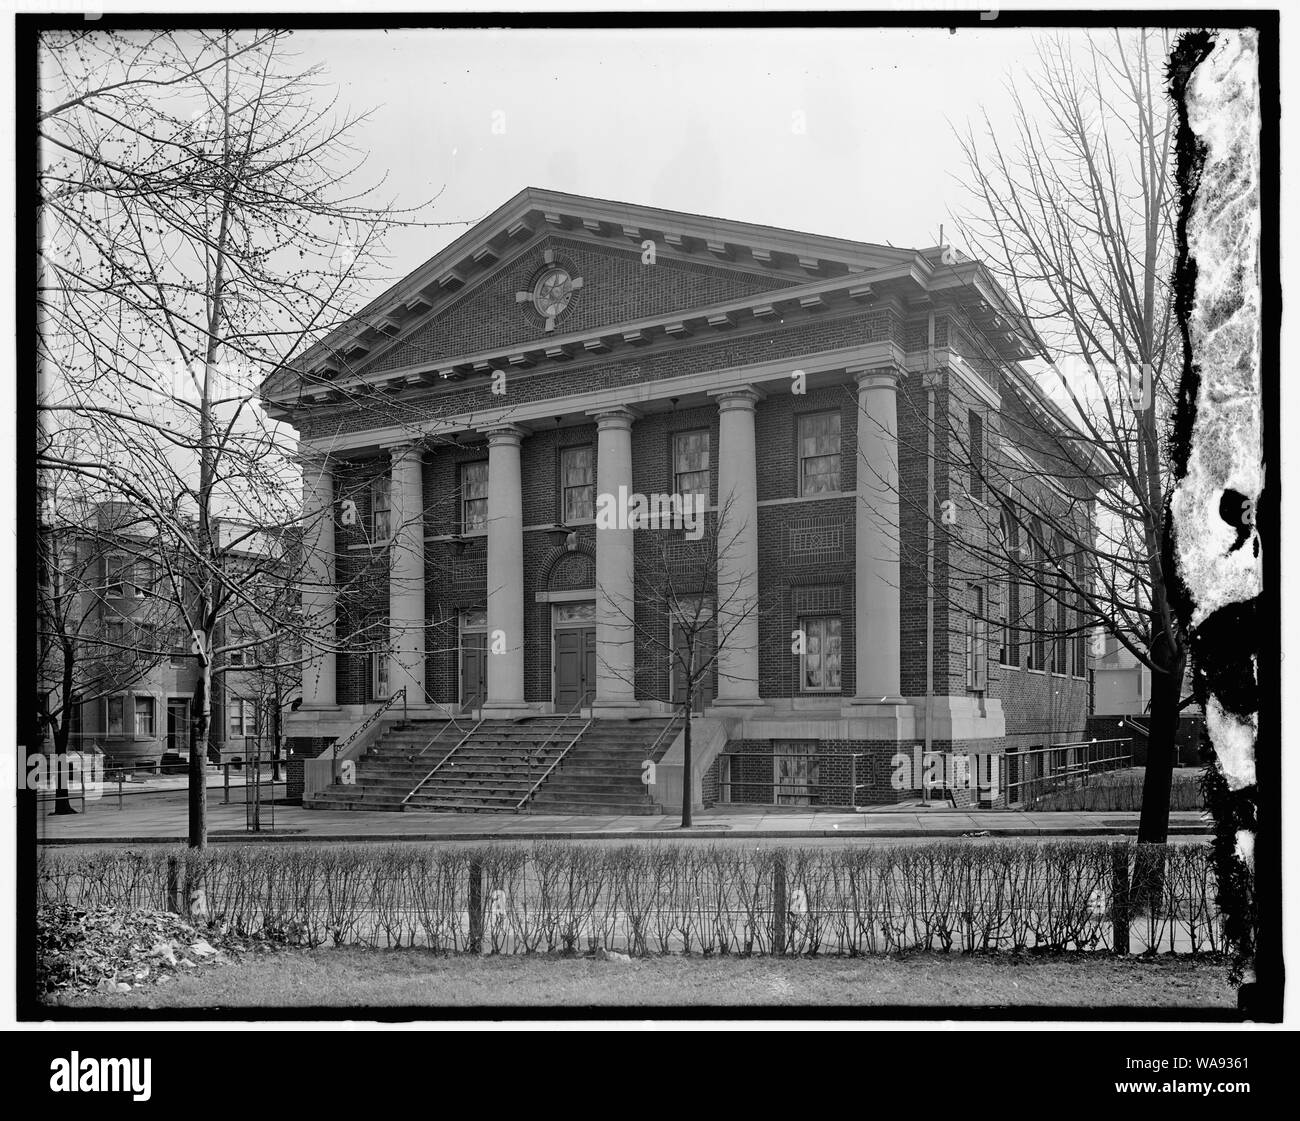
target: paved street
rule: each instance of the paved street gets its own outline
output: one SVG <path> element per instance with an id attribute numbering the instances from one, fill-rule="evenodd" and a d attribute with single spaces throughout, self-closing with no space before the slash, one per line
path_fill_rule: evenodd
<path id="1" fill-rule="evenodd" d="M 718 807 L 695 814 L 691 832 L 680 830 L 680 816 L 581 816 L 577 815 L 372 813 L 316 810 L 262 803 L 263 839 L 342 841 L 524 839 L 540 838 L 628 839 L 634 837 L 798 838 L 861 837 L 896 839 L 974 835 L 1032 837 L 1117 836 L 1136 834 L 1138 814 L 1129 812 L 1068 812 L 964 811 L 943 807 L 877 807 L 855 813 L 767 807 Z M 155 779 L 118 799 L 115 787 L 97 801 L 86 802 L 87 812 L 69 816 L 51 816 L 48 804 L 41 804 L 37 838 L 54 843 L 138 843 L 183 841 L 186 835 L 187 803 L 183 777 Z M 244 786 L 232 776 L 231 802 L 223 805 L 224 791 L 219 777 L 208 791 L 208 827 L 212 841 L 248 840 Z M 1172 812 L 1170 836 L 1208 835 L 1210 820 L 1199 812 Z"/>

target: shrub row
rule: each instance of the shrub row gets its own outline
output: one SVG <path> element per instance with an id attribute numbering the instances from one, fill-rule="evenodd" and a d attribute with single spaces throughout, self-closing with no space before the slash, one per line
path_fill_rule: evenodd
<path id="1" fill-rule="evenodd" d="M 1030 808 L 1036 811 L 1103 811 L 1107 812 L 1124 811 L 1136 812 L 1141 809 L 1144 779 L 1142 773 L 1125 772 L 1113 774 L 1093 776 L 1087 784 L 1050 792 L 1036 798 Z M 1200 772 L 1175 772 L 1170 791 L 1170 810 L 1175 811 L 1191 811 L 1204 809 Z"/>
<path id="2" fill-rule="evenodd" d="M 615 847 L 566 843 L 466 847 L 218 845 L 201 852 L 167 848 L 89 853 L 57 849 L 44 851 L 39 872 L 40 902 L 179 910 L 242 934 L 283 939 L 305 945 L 424 946 L 450 952 L 503 953 L 621 951 L 629 953 L 870 954 L 930 949 L 967 951 L 1074 950 L 1213 952 L 1223 949 L 1207 845 L 1137 846 L 1130 843 L 936 843 L 911 846 L 769 849 L 722 845 L 637 844 Z"/>

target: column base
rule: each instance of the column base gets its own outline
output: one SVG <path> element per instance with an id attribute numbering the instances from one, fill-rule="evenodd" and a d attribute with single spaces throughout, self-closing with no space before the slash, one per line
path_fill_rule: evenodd
<path id="1" fill-rule="evenodd" d="M 531 717 L 544 715 L 543 706 L 537 703 L 520 701 L 491 701 L 483 703 L 481 710 L 483 719 L 506 719 L 522 717 Z"/>
<path id="2" fill-rule="evenodd" d="M 590 707 L 590 711 L 593 718 L 602 719 L 626 719 L 646 714 L 644 705 L 634 699 L 605 699 L 597 696 L 593 701 Z"/>

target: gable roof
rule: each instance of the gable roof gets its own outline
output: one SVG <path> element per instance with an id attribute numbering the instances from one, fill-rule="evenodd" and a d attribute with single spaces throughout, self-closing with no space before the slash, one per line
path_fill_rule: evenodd
<path id="1" fill-rule="evenodd" d="M 1014 315 L 985 269 L 967 258 L 940 266 L 940 250 L 899 248 L 739 221 L 526 187 L 412 272 L 365 305 L 353 318 L 329 331 L 290 365 L 297 373 L 325 368 L 336 355 L 368 351 L 434 316 L 478 273 L 495 266 L 506 254 L 548 232 L 570 231 L 591 238 L 633 242 L 654 241 L 660 252 L 676 254 L 681 259 L 710 259 L 774 276 L 773 289 L 843 277 L 897 270 L 926 278 L 927 289 L 969 292 L 977 308 L 986 310 L 1004 327 L 1011 358 L 1022 349 L 1023 334 L 1014 329 Z M 284 391 L 285 369 L 272 374 L 263 382 L 263 394 Z"/>

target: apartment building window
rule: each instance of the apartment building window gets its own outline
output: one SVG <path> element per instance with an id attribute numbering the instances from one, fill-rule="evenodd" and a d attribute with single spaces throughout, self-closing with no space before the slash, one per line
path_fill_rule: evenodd
<path id="1" fill-rule="evenodd" d="M 121 646 L 124 642 L 125 632 L 124 621 L 120 619 L 109 619 L 104 622 L 104 637 L 106 642 L 115 646 Z"/>
<path id="2" fill-rule="evenodd" d="M 232 667 L 241 667 L 245 665 L 245 656 L 246 652 L 243 650 L 233 650 L 228 652 L 227 659 L 227 664 Z"/>
<path id="3" fill-rule="evenodd" d="M 125 730 L 124 722 L 125 702 L 125 696 L 106 697 L 105 712 L 105 728 L 107 733 L 111 735 L 122 735 Z"/>
<path id="4" fill-rule="evenodd" d="M 190 652 L 190 640 L 186 631 L 180 627 L 174 627 L 169 630 L 167 639 L 171 666 L 185 666 L 185 661 Z"/>
<path id="5" fill-rule="evenodd" d="M 841 687 L 841 617 L 836 615 L 802 617 L 799 622 L 802 639 L 802 652 L 800 656 L 800 687 L 802 692 L 838 692 Z"/>
<path id="6" fill-rule="evenodd" d="M 966 659 L 966 689 L 975 692 L 983 692 L 986 686 L 987 642 L 987 623 L 985 617 L 984 588 L 973 584 L 970 588 L 971 606 L 966 619 L 965 651 Z"/>
<path id="7" fill-rule="evenodd" d="M 461 516 L 462 532 L 468 532 L 485 529 L 488 515 L 488 461 L 477 461 L 460 465 Z"/>
<path id="8" fill-rule="evenodd" d="M 144 598 L 152 589 L 155 578 L 154 567 L 153 563 L 147 560 L 137 560 L 133 567 L 133 593 L 135 598 Z"/>
<path id="9" fill-rule="evenodd" d="M 370 480 L 371 526 L 371 539 L 376 543 L 389 540 L 392 536 L 391 513 L 391 478 L 386 475 L 377 475 Z"/>
<path id="10" fill-rule="evenodd" d="M 560 462 L 562 497 L 562 520 L 566 525 L 575 521 L 594 518 L 594 476 L 593 447 L 587 446 L 562 448 Z"/>
<path id="11" fill-rule="evenodd" d="M 130 564 L 125 554 L 121 553 L 108 553 L 105 558 L 105 596 L 122 598 L 125 594 L 125 589 L 131 571 Z"/>
<path id="12" fill-rule="evenodd" d="M 674 482 L 673 487 L 675 493 L 682 496 L 692 494 L 701 496 L 701 500 L 707 504 L 710 491 L 710 433 L 706 430 L 674 433 L 673 441 Z"/>
<path id="13" fill-rule="evenodd" d="M 978 412 L 971 410 L 968 414 L 968 430 L 970 469 L 970 493 L 974 499 L 983 501 L 985 493 L 984 483 L 985 461 L 984 426 L 983 419 Z"/>
<path id="14" fill-rule="evenodd" d="M 134 696 L 134 735 L 152 737 L 155 733 L 155 705 L 154 698 L 150 696 Z"/>
<path id="15" fill-rule="evenodd" d="M 257 702 L 253 699 L 235 697 L 228 704 L 229 736 L 237 738 L 255 736 L 257 723 Z"/>
<path id="16" fill-rule="evenodd" d="M 799 495 L 806 496 L 837 492 L 841 489 L 840 412 L 800 415 L 798 422 Z"/>

